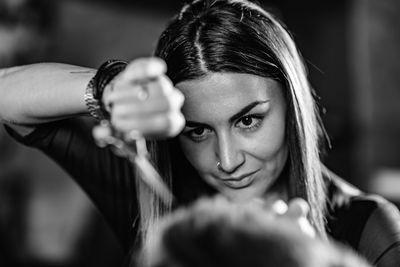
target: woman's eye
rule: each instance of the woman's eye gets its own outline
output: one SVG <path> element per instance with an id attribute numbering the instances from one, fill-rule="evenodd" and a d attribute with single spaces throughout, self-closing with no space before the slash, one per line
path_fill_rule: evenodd
<path id="1" fill-rule="evenodd" d="M 244 117 L 242 120 L 242 124 L 246 126 L 251 126 L 253 122 L 253 118 L 249 117 Z"/>
<path id="2" fill-rule="evenodd" d="M 193 130 L 193 134 L 196 135 L 202 135 L 204 133 L 205 129 L 203 128 L 197 128 Z"/>
<path id="3" fill-rule="evenodd" d="M 184 132 L 183 134 L 190 138 L 192 140 L 198 142 L 205 140 L 211 132 L 211 129 L 209 129 L 205 127 L 197 127 L 197 128 Z"/>
<path id="4" fill-rule="evenodd" d="M 255 129 L 260 126 L 263 116 L 249 115 L 247 116 L 245 116 L 238 120 L 237 124 L 236 122 L 236 127 L 238 127 L 246 130 L 250 130 Z"/>

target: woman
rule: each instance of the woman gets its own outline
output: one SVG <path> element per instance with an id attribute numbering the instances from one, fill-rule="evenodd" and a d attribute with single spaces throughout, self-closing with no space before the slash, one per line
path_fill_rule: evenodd
<path id="1" fill-rule="evenodd" d="M 129 248 L 138 232 L 145 241 L 151 240 L 152 226 L 162 216 L 171 210 L 171 205 L 163 205 L 154 193 L 133 179 L 135 172 L 125 159 L 115 156 L 110 149 L 96 148 L 90 132 L 96 122 L 76 116 L 89 113 L 95 117 L 109 119 L 114 128 L 124 136 L 139 132 L 152 141 L 150 149 L 154 163 L 171 187 L 180 204 L 187 204 L 203 195 L 219 193 L 234 201 L 242 202 L 273 197 L 288 202 L 295 198 L 303 198 L 310 207 L 308 219 L 318 235 L 324 239 L 329 236 L 349 244 L 377 266 L 391 266 L 400 262 L 399 243 L 399 213 L 394 206 L 381 198 L 366 196 L 334 175 L 320 163 L 320 144 L 323 131 L 302 60 L 292 39 L 282 25 L 270 14 L 251 2 L 234 0 L 204 0 L 185 5 L 160 36 L 155 55 L 162 59 L 142 59 L 134 61 L 126 67 L 122 62 L 110 62 L 100 67 L 93 79 L 94 70 L 73 66 L 54 64 L 42 64 L 2 70 L 0 114 L 10 127 L 9 132 L 22 143 L 39 148 L 62 165 L 88 193 L 113 227 L 125 248 Z"/>

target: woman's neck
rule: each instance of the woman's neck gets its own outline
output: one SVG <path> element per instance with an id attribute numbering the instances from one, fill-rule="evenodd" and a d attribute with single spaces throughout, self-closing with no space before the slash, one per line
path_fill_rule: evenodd
<path id="1" fill-rule="evenodd" d="M 289 184 L 288 186 L 289 176 L 290 164 L 287 162 L 282 170 L 282 171 L 278 178 L 273 185 L 269 188 L 265 194 L 265 199 L 279 199 L 284 201 L 287 202 L 290 200 L 289 193 Z"/>

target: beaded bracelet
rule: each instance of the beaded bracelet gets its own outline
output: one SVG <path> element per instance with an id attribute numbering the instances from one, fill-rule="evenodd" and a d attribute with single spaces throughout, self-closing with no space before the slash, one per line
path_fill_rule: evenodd
<path id="1" fill-rule="evenodd" d="M 110 115 L 106 110 L 102 101 L 103 92 L 107 85 L 111 82 L 113 78 L 123 70 L 124 70 L 127 64 L 126 62 L 119 60 L 108 60 L 100 66 L 95 75 L 89 82 L 85 92 L 84 99 L 90 115 L 95 118 L 100 120 L 109 119 Z"/>

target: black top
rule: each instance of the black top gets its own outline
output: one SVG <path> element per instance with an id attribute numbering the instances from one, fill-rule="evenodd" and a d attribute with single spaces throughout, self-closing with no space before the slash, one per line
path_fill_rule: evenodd
<path id="1" fill-rule="evenodd" d="M 22 137 L 7 126 L 7 131 L 18 141 L 26 145 L 40 149 L 65 169 L 86 192 L 98 208 L 115 233 L 127 253 L 136 241 L 138 208 L 136 194 L 133 168 L 125 158 L 118 157 L 107 148 L 100 148 L 96 146 L 92 137 L 91 130 L 96 122 L 90 118 L 74 118 L 40 125 L 29 135 Z M 329 202 L 329 213 L 327 217 L 327 226 L 328 232 L 333 238 L 350 246 L 368 259 L 373 264 L 380 267 L 400 266 L 400 214 L 396 206 L 379 196 L 364 194 L 332 173 L 326 171 L 325 176 L 328 188 Z"/>
<path id="2" fill-rule="evenodd" d="M 330 173 L 328 181 L 329 211 L 327 218 L 327 229 L 329 234 L 335 239 L 348 245 L 366 258 L 375 266 L 383 267 L 396 266 L 400 266 L 400 214 L 397 207 L 380 196 L 361 192 L 338 177 Z"/>

